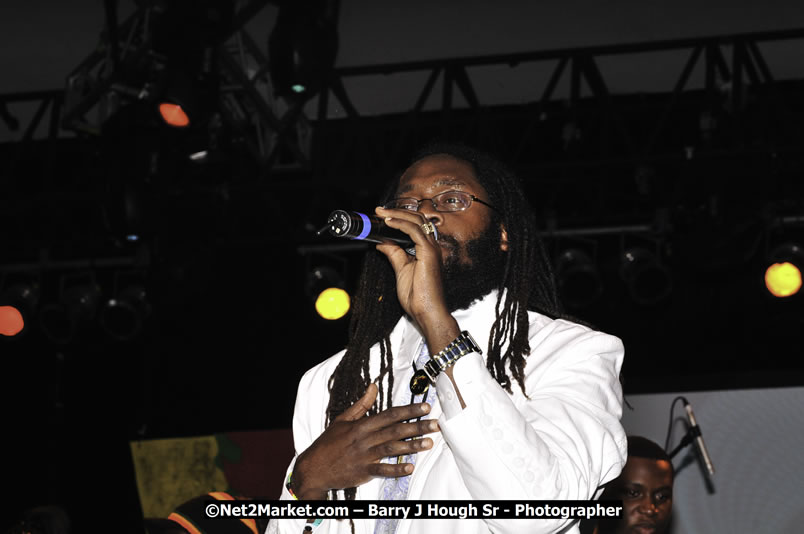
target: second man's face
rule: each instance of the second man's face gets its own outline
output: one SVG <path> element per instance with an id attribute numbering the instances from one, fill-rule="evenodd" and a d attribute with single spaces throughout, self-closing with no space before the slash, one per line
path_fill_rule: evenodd
<path id="1" fill-rule="evenodd" d="M 623 516 L 616 531 L 619 534 L 664 534 L 669 524 L 672 508 L 673 473 L 670 464 L 664 460 L 636 457 L 630 457 L 614 486 L 614 497 L 622 500 L 624 505 Z"/>

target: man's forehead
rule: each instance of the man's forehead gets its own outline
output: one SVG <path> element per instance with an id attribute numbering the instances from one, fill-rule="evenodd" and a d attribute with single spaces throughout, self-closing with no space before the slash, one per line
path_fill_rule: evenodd
<path id="1" fill-rule="evenodd" d="M 470 163 L 447 154 L 437 154 L 418 161 L 409 167 L 400 178 L 397 192 L 402 193 L 409 191 L 424 183 L 428 188 L 445 187 L 453 187 L 458 188 L 478 186 L 477 180 L 474 175 L 474 170 Z"/>
<path id="2" fill-rule="evenodd" d="M 428 185 L 431 187 L 447 187 L 462 188 L 468 185 L 472 185 L 466 180 L 454 177 L 443 177 Z M 415 185 L 411 180 L 405 180 L 403 176 L 397 189 L 398 193 L 405 193 L 414 189 Z"/>
<path id="3" fill-rule="evenodd" d="M 672 470 L 670 465 L 666 460 L 637 457 L 630 457 L 621 476 L 624 481 L 634 482 L 639 481 L 668 479 L 672 482 Z"/>

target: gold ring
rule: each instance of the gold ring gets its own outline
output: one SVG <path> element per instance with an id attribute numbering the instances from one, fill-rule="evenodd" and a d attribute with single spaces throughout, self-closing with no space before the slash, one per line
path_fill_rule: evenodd
<path id="1" fill-rule="evenodd" d="M 435 228 L 433 223 L 432 222 L 428 222 L 421 225 L 422 232 L 426 235 L 428 235 L 435 232 Z"/>

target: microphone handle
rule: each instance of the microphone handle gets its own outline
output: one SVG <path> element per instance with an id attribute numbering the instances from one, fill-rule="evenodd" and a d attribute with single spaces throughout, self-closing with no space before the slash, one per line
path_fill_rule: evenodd
<path id="1" fill-rule="evenodd" d="M 705 444 L 698 424 L 690 404 L 686 404 L 685 407 L 691 427 L 697 430 L 696 433 L 695 442 L 699 452 L 704 462 L 705 467 L 710 475 L 714 475 L 715 470 L 712 461 Z"/>
<path id="2" fill-rule="evenodd" d="M 399 245 L 411 255 L 415 255 L 415 245 L 409 236 L 401 231 L 387 226 L 382 218 L 372 215 L 368 215 L 357 211 L 335 210 L 330 214 L 325 229 L 328 229 L 330 234 L 336 237 L 367 241 L 375 243 L 385 243 L 389 242 Z"/>

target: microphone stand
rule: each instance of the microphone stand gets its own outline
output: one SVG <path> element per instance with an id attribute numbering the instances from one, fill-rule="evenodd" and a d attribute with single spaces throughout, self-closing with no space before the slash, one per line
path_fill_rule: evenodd
<path id="1" fill-rule="evenodd" d="M 701 436 L 701 432 L 700 427 L 696 425 L 697 426 L 689 426 L 688 430 L 678 445 L 670 452 L 668 454 L 671 459 L 677 455 L 683 448 L 691 444 L 697 437 Z"/>

